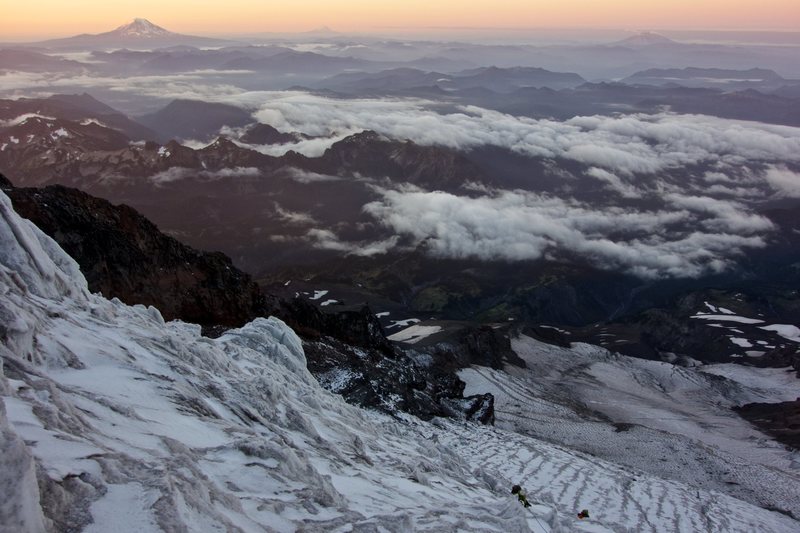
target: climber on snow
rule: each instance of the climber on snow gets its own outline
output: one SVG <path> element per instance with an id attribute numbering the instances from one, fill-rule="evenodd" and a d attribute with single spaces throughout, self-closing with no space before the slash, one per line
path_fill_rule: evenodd
<path id="1" fill-rule="evenodd" d="M 582 520 L 588 518 L 589 518 L 589 514 L 588 510 L 584 509 L 579 513 L 578 513 L 577 517 Z"/>
<path id="2" fill-rule="evenodd" d="M 526 496 L 522 489 L 520 485 L 514 485 L 512 488 L 511 493 L 517 496 L 518 500 L 526 508 L 532 506 L 527 500 Z"/>

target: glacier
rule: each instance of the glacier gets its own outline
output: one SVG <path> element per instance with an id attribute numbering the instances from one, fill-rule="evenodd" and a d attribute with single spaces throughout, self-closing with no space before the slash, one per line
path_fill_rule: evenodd
<path id="1" fill-rule="evenodd" d="M 278 318 L 260 318 L 215 340 L 201 336 L 199 326 L 178 321 L 165 322 L 156 308 L 128 305 L 90 293 L 76 263 L 57 244 L 13 211 L 9 199 L 0 192 L 0 527 L 0 531 L 171 531 L 440 532 L 695 531 L 800 532 L 800 522 L 722 493 L 663 478 L 503 428 L 442 419 L 425 422 L 405 414 L 392 417 L 354 407 L 322 388 L 307 369 L 300 338 Z M 513 483 L 523 484 L 534 506 L 524 510 L 508 492 Z M 575 515 L 583 508 L 590 508 L 591 518 L 582 522 Z"/>

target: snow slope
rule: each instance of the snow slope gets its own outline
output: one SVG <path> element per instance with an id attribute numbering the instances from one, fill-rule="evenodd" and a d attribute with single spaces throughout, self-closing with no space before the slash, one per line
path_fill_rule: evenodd
<path id="1" fill-rule="evenodd" d="M 800 395 L 800 383 L 793 374 L 780 369 L 756 369 L 733 365 L 712 365 L 695 369 L 618 355 L 599 347 L 576 343 L 570 348 L 559 348 L 524 336 L 512 341 L 513 350 L 528 364 L 526 370 L 508 366 L 504 372 L 478 367 L 462 371 L 459 376 L 468 383 L 465 394 L 487 391 L 495 395 L 496 425 L 500 428 L 542 439 L 588 453 L 644 472 L 709 490 L 719 491 L 762 506 L 793 511 L 800 505 L 800 454 L 790 451 L 758 431 L 730 410 L 732 406 L 751 402 L 780 401 Z"/>
<path id="2" fill-rule="evenodd" d="M 89 294 L 74 262 L 47 237 L 14 214 L 6 197 L 0 193 L 0 472 L 0 530 L 19 531 L 342 531 L 494 531 L 511 533 L 533 531 L 657 531 L 692 530 L 784 532 L 798 530 L 796 521 L 730 497 L 649 476 L 557 446 L 499 429 L 441 420 L 427 423 L 411 418 L 394 419 L 345 404 L 342 399 L 322 389 L 307 370 L 299 338 L 277 319 L 259 319 L 214 341 L 200 336 L 200 327 L 180 322 L 165 323 L 156 309 L 125 305 Z M 511 482 L 523 482 L 536 503 L 528 513 L 507 493 Z M 594 518 L 580 523 L 573 515 L 581 507 L 590 507 Z"/>

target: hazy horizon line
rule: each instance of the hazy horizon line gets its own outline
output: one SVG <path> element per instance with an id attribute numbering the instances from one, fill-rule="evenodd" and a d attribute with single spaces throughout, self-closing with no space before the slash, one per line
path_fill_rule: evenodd
<path id="1" fill-rule="evenodd" d="M 249 31 L 216 31 L 210 32 L 193 30 L 177 31 L 157 23 L 146 17 L 135 17 L 122 24 L 116 23 L 108 30 L 92 33 L 88 32 L 68 33 L 38 33 L 4 39 L 4 43 L 20 43 L 46 41 L 85 35 L 96 35 L 112 31 L 137 19 L 143 19 L 172 32 L 185 35 L 223 37 L 240 37 L 272 35 L 307 35 L 322 32 L 341 35 L 368 36 L 381 32 L 479 32 L 483 33 L 500 32 L 544 32 L 550 34 L 556 34 L 560 32 L 584 33 L 601 32 L 638 34 L 652 32 L 666 32 L 690 34 L 771 34 L 783 36 L 800 36 L 800 30 L 791 28 L 697 27 L 651 26 L 638 28 L 614 26 L 485 26 L 447 26 L 435 25 L 425 26 L 387 25 L 373 26 L 356 30 L 338 30 L 330 25 L 317 25 L 306 30 L 281 31 L 277 30 Z"/>

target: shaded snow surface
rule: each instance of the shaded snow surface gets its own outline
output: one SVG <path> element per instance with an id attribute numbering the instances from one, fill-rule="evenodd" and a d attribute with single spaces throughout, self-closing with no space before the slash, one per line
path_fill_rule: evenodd
<path id="1" fill-rule="evenodd" d="M 721 493 L 760 506 L 794 511 L 800 504 L 800 454 L 792 452 L 757 430 L 731 410 L 733 406 L 751 402 L 777 402 L 800 395 L 800 381 L 784 369 L 760 369 L 731 364 L 686 368 L 614 354 L 603 348 L 574 342 L 571 348 L 555 347 L 524 336 L 512 341 L 512 348 L 526 362 L 527 368 L 506 367 L 505 372 L 477 366 L 460 372 L 460 377 L 468 384 L 464 393 L 491 392 L 495 397 L 496 425 L 499 429 L 547 441 L 614 462 L 631 477 L 600 472 L 602 461 L 588 471 L 572 463 L 556 474 L 537 462 L 521 471 L 520 478 L 537 480 L 527 487 L 539 487 L 539 497 L 574 498 L 573 507 L 594 509 L 593 518 L 606 519 L 639 530 L 636 522 L 659 522 L 652 530 L 677 531 L 766 531 L 768 527 L 743 514 L 707 511 L 724 500 Z M 680 496 L 653 496 L 665 486 L 636 487 L 642 482 L 653 484 L 652 475 L 673 481 L 671 490 L 686 491 Z M 628 491 L 651 494 L 649 501 L 625 504 L 599 487 L 605 486 L 630 498 Z M 800 522 L 791 522 L 786 531 L 800 531 Z M 522 456 L 508 465 L 522 463 Z M 705 519 L 720 521 L 702 525 Z M 479 453 L 478 460 L 490 460 Z M 517 453 L 527 457 L 528 450 Z M 639 512 L 639 518 L 627 523 Z"/>
<path id="2" fill-rule="evenodd" d="M 411 417 L 395 419 L 353 407 L 321 388 L 308 372 L 299 338 L 280 320 L 262 318 L 217 339 L 201 338 L 199 326 L 163 320 L 156 310 L 90 295 L 74 263 L 50 240 L 11 212 L 9 200 L 0 193 L 0 316 L 2 323 L 0 390 L 0 527 L 15 531 L 299 531 L 315 532 L 352 531 L 492 531 L 508 533 L 534 531 L 797 531 L 796 521 L 722 494 L 652 477 L 543 441 L 499 429 L 449 421 L 422 422 Z M 507 492 L 512 482 L 523 482 L 535 504 L 528 513 Z M 582 507 L 591 508 L 592 520 L 581 522 L 574 515 Z"/>

